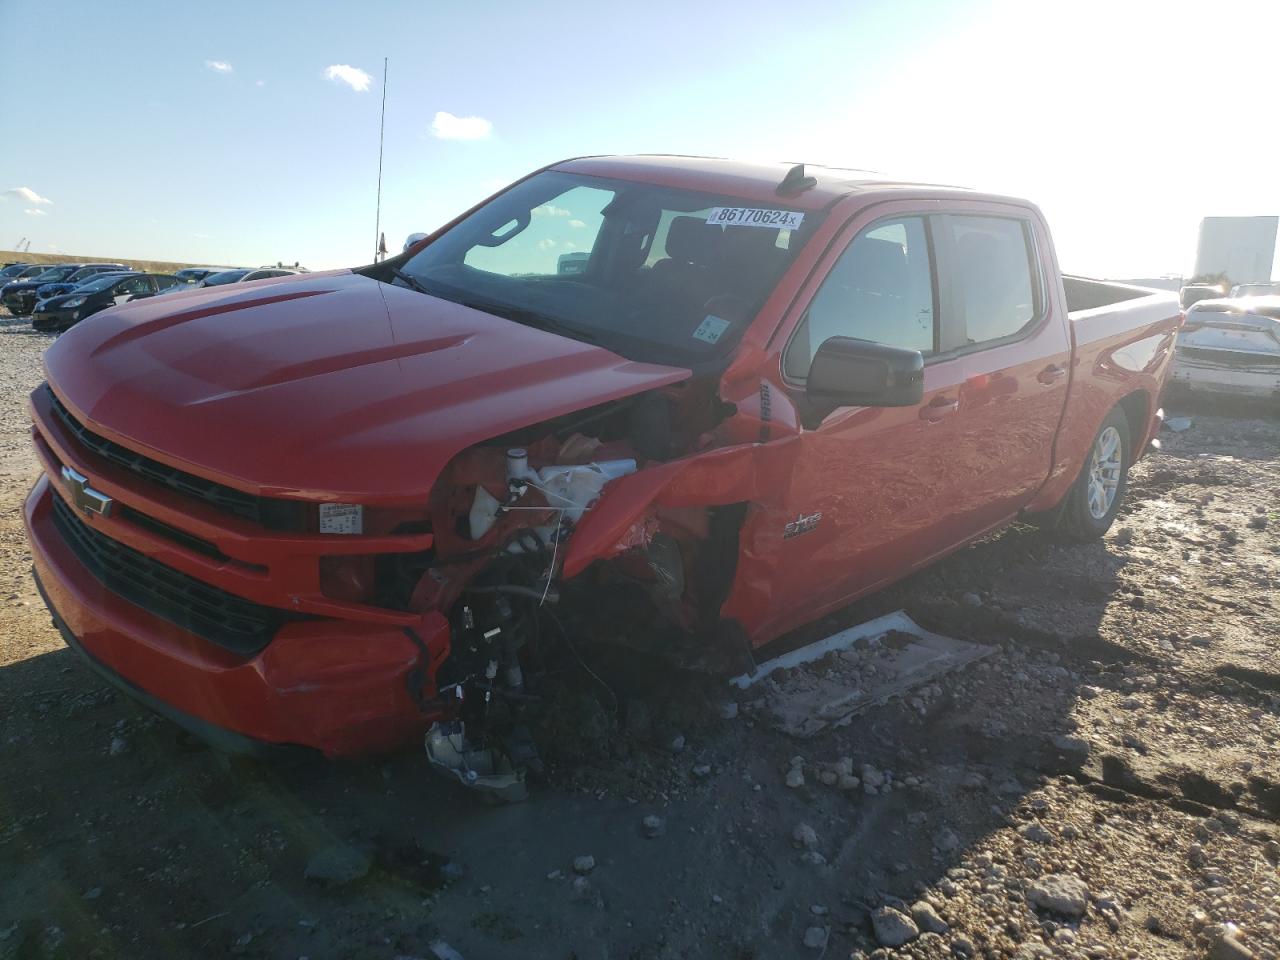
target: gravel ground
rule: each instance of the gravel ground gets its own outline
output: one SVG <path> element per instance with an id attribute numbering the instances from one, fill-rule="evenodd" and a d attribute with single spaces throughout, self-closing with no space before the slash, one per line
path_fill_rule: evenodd
<path id="1" fill-rule="evenodd" d="M 1280 958 L 1280 630 L 1276 586 L 1280 562 L 1280 423 L 1273 409 L 1183 408 L 1196 423 L 1135 469 L 1126 511 L 1103 543 L 1065 546 L 1018 526 L 809 629 L 814 637 L 900 607 L 934 631 L 996 646 L 994 655 L 808 741 L 774 732 L 757 697 L 588 644 L 582 653 L 609 684 L 619 708 L 590 681 L 567 685 L 543 727 L 551 774 L 524 805 L 488 809 L 431 776 L 418 752 L 360 764 L 271 767 L 227 761 L 105 687 L 59 642 L 31 582 L 19 507 L 36 471 L 28 445 L 25 396 L 40 379 L 39 354 L 49 341 L 18 321 L 0 319 L 0 717 L 0 957 L 359 957 L 576 958 L 975 957 Z"/>

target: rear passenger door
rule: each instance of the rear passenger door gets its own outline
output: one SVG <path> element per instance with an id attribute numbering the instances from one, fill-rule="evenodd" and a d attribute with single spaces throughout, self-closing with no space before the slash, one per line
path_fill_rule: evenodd
<path id="1" fill-rule="evenodd" d="M 934 218 L 934 236 L 940 252 L 940 281 L 948 286 L 953 312 L 950 323 L 956 343 L 954 353 L 960 377 L 954 453 L 965 480 L 956 487 L 954 506 L 973 535 L 1007 519 L 1025 506 L 1050 473 L 1054 440 L 1065 407 L 1071 358 L 1068 323 L 1058 299 L 1050 295 L 1050 278 L 1057 275 L 1043 226 L 1028 208 L 987 205 L 987 209 L 952 213 Z"/>

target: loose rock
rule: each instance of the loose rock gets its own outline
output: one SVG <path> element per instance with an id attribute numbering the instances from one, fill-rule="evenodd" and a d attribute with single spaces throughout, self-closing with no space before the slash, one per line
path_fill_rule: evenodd
<path id="1" fill-rule="evenodd" d="M 1018 830 L 1019 835 L 1030 842 L 1044 844 L 1052 842 L 1053 836 L 1047 829 L 1038 822 L 1031 822 L 1020 827 Z"/>
<path id="2" fill-rule="evenodd" d="M 363 878 L 370 870 L 372 863 L 370 856 L 364 851 L 350 845 L 338 845 L 321 850 L 310 859 L 304 870 L 304 878 L 310 881 L 331 886 L 341 886 Z"/>
<path id="3" fill-rule="evenodd" d="M 921 931 L 940 935 L 949 932 L 950 928 L 947 922 L 939 915 L 931 904 L 926 901 L 920 901 L 911 906 L 911 918 Z"/>
<path id="4" fill-rule="evenodd" d="M 1032 885 L 1026 897 L 1035 906 L 1069 918 L 1077 918 L 1084 915 L 1088 905 L 1089 889 L 1081 879 L 1073 874 L 1060 873 L 1045 876 Z"/>
<path id="5" fill-rule="evenodd" d="M 793 829 L 793 840 L 799 845 L 807 849 L 814 849 L 818 843 L 818 839 L 815 829 L 804 823 L 800 823 Z"/>
<path id="6" fill-rule="evenodd" d="M 820 950 L 826 947 L 828 940 L 828 931 L 822 927 L 814 926 L 808 928 L 804 935 L 803 942 L 805 947 L 816 950 Z"/>
<path id="7" fill-rule="evenodd" d="M 573 862 L 573 869 L 575 873 L 584 876 L 593 871 L 596 865 L 594 857 L 590 855 L 583 855 L 575 858 Z"/>
<path id="8" fill-rule="evenodd" d="M 641 828 L 644 836 L 651 839 L 659 837 L 663 835 L 665 831 L 665 821 L 660 817 L 656 815 L 649 815 L 644 817 L 641 823 Z"/>
<path id="9" fill-rule="evenodd" d="M 882 946 L 889 947 L 900 946 L 916 938 L 919 934 L 919 930 L 912 919 L 894 908 L 886 906 L 882 906 L 871 913 L 873 930 L 877 940 Z"/>

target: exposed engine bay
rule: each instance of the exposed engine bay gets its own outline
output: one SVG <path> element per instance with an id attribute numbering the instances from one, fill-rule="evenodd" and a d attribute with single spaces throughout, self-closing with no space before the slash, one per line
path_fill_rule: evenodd
<path id="1" fill-rule="evenodd" d="M 657 632 L 672 656 L 706 654 L 707 643 L 678 643 L 714 630 L 716 613 L 728 583 L 701 590 L 697 572 L 716 539 L 716 508 L 652 508 L 617 541 L 610 557 L 562 583 L 563 563 L 576 527 L 612 481 L 715 444 L 714 427 L 732 407 L 719 403 L 711 383 L 686 382 L 572 414 L 477 445 L 454 459 L 431 492 L 430 512 L 435 541 L 430 556 L 405 557 L 392 579 L 402 585 L 416 575 L 411 593 L 400 600 L 407 608 L 447 610 L 452 634 L 451 652 L 437 672 L 438 707 L 446 707 L 450 719 L 434 725 L 426 738 L 432 764 L 493 800 L 520 799 L 523 770 L 540 767 L 522 720 L 538 701 L 537 685 L 552 659 L 571 658 L 589 672 L 574 646 L 573 632 L 592 634 L 591 621 L 607 595 L 610 609 L 668 627 Z"/>

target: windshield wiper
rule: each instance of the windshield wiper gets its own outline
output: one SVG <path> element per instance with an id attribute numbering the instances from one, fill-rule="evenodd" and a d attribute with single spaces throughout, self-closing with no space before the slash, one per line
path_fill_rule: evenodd
<path id="1" fill-rule="evenodd" d="M 394 276 L 402 281 L 408 286 L 418 292 L 428 295 L 432 295 L 428 289 L 419 281 L 411 275 L 408 274 L 398 268 L 392 267 L 391 271 Z"/>

